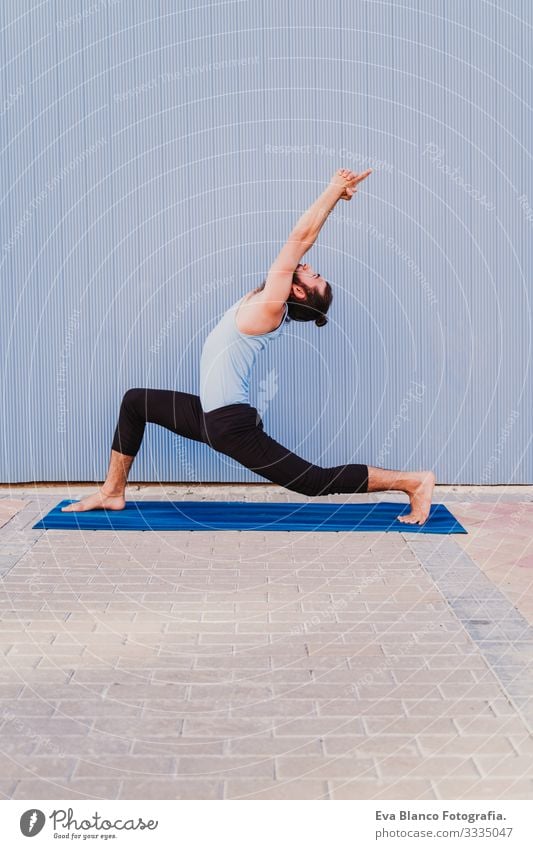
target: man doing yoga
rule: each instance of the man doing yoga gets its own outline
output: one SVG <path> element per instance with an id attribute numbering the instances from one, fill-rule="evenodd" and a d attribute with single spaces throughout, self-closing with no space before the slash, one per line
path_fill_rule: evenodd
<path id="1" fill-rule="evenodd" d="M 431 471 L 415 472 L 393 471 L 360 464 L 349 464 L 326 468 L 312 464 L 293 453 L 265 433 L 262 420 L 248 398 L 250 372 L 258 353 L 282 332 L 288 321 L 313 321 L 318 327 L 327 324 L 326 314 L 332 301 L 331 286 L 310 265 L 300 261 L 315 242 L 326 219 L 340 199 L 348 202 L 371 170 L 358 174 L 341 168 L 336 172 L 325 190 L 300 218 L 270 269 L 265 282 L 232 305 L 205 340 L 200 363 L 200 396 L 176 391 L 144 388 L 129 389 L 122 398 L 106 480 L 97 492 L 63 508 L 65 512 L 97 509 L 120 510 L 125 507 L 125 491 L 128 473 L 141 444 L 147 422 L 156 423 L 183 437 L 206 443 L 261 476 L 290 490 L 310 496 L 346 493 L 398 490 L 409 495 L 411 511 L 397 518 L 407 524 L 423 524 L 428 517 L 435 478 Z"/>

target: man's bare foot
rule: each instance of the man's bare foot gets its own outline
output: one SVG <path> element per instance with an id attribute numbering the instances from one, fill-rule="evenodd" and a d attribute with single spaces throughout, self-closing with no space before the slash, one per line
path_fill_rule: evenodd
<path id="1" fill-rule="evenodd" d="M 101 488 L 98 492 L 87 496 L 78 502 L 74 502 L 60 509 L 63 512 L 83 512 L 97 509 L 114 510 L 122 510 L 125 506 L 125 499 L 124 495 L 106 495 Z"/>
<path id="2" fill-rule="evenodd" d="M 423 471 L 425 472 L 413 473 L 414 483 L 414 488 L 409 494 L 411 508 L 411 512 L 406 515 L 402 515 L 397 517 L 399 521 L 405 524 L 424 524 L 428 517 L 430 510 L 433 491 L 435 483 L 435 476 L 433 472 L 429 471 Z"/>

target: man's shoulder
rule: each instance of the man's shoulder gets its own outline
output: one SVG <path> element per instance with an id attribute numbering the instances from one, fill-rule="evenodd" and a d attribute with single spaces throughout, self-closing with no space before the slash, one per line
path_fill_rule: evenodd
<path id="1" fill-rule="evenodd" d="M 237 310 L 236 323 L 240 332 L 250 335 L 261 335 L 271 332 L 280 326 L 286 311 L 285 302 L 272 302 L 263 291 L 253 290 L 243 297 Z"/>

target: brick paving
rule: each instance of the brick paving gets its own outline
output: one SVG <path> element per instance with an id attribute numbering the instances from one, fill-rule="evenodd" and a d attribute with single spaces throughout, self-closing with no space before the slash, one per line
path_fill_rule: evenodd
<path id="1" fill-rule="evenodd" d="M 526 567 L 512 564 L 528 557 L 520 530 L 512 551 L 511 509 L 527 526 L 533 522 L 532 488 L 498 491 L 448 487 L 437 494 L 475 535 L 459 537 L 348 533 L 33 531 L 31 526 L 62 498 L 76 498 L 95 487 L 0 489 L 0 517 L 10 515 L 0 528 L 0 793 L 4 798 L 401 799 L 524 799 L 533 797 L 533 642 L 526 603 L 520 609 L 500 570 L 495 576 L 478 561 L 484 532 L 495 550 L 494 516 L 507 513 L 507 526 L 500 527 L 507 574 L 519 582 L 523 599 Z M 306 500 L 279 487 L 259 486 L 132 487 L 128 498 Z"/>
<path id="2" fill-rule="evenodd" d="M 509 601 L 523 616 L 533 626 L 533 503 L 525 500 L 514 502 L 505 500 L 494 502 L 490 504 L 460 503 L 456 505 L 456 513 L 460 521 L 468 523 L 470 534 L 457 541 L 479 568 L 501 591 Z"/>

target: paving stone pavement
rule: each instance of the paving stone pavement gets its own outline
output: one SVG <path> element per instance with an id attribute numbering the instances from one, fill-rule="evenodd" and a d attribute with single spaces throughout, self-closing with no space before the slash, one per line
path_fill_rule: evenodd
<path id="1" fill-rule="evenodd" d="M 528 799 L 533 797 L 533 632 L 527 617 L 503 586 L 469 554 L 466 537 L 421 536 L 414 534 L 336 533 L 33 531 L 31 526 L 62 498 L 78 498 L 91 487 L 25 487 L 0 490 L 0 499 L 20 499 L 23 503 L 0 529 L 0 792 L 4 798 L 310 799 Z M 527 523 L 533 519 L 532 488 L 503 491 L 449 488 L 437 495 L 465 523 L 497 505 L 513 504 Z M 276 486 L 132 487 L 128 498 L 307 500 Z"/>
<path id="2" fill-rule="evenodd" d="M 533 507 L 531 502 L 524 499 L 517 503 L 504 500 L 491 503 L 459 503 L 454 506 L 458 519 L 464 524 L 468 524 L 470 534 L 457 539 L 459 544 L 482 571 L 501 591 L 531 625 L 533 621 Z"/>

